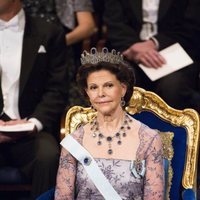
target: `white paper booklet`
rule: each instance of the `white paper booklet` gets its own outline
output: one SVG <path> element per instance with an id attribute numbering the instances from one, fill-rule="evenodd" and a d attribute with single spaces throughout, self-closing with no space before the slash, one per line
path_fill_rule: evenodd
<path id="1" fill-rule="evenodd" d="M 152 81 L 158 80 L 158 79 L 163 77 L 169 74 L 187 66 L 193 63 L 193 61 L 190 57 L 181 46 L 179 43 L 176 43 L 160 51 L 160 53 L 166 60 L 166 64 L 164 65 L 160 68 L 156 69 L 152 68 L 148 68 L 141 64 L 139 64 L 139 66 Z"/>
<path id="2" fill-rule="evenodd" d="M 26 123 L 22 124 L 10 125 L 6 125 L 4 126 L 0 125 L 0 132 L 18 132 L 31 131 L 33 130 L 35 125 L 33 124 L 35 123 Z"/>

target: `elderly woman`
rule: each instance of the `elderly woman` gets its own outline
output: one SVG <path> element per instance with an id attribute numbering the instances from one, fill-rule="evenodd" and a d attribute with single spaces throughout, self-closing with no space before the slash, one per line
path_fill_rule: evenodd
<path id="1" fill-rule="evenodd" d="M 94 47 L 89 53 L 85 51 L 82 55 L 81 61 L 82 65 L 79 70 L 77 77 L 78 82 L 81 87 L 85 95 L 89 100 L 92 106 L 97 112 L 97 116 L 91 121 L 66 137 L 61 143 L 63 147 L 60 159 L 55 196 L 55 200 L 68 199 L 84 200 L 91 199 L 100 200 L 105 199 L 154 200 L 164 200 L 164 172 L 161 140 L 158 133 L 136 120 L 126 113 L 124 108 L 128 103 L 132 95 L 135 80 L 133 70 L 123 59 L 122 55 L 113 50 L 110 52 L 105 48 L 99 53 Z M 87 156 L 82 161 L 80 157 L 85 153 Z"/>

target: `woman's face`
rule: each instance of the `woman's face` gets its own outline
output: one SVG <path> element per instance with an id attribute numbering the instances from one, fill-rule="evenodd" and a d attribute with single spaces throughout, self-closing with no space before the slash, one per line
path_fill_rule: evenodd
<path id="1" fill-rule="evenodd" d="M 121 97 L 124 97 L 125 94 L 127 89 L 126 85 L 117 80 L 116 76 L 107 70 L 101 70 L 94 72 L 90 73 L 87 79 L 87 87 L 86 92 L 89 97 L 91 103 L 95 109 L 103 115 L 109 115 L 113 113 L 119 108 L 121 107 L 120 102 L 121 104 Z"/>

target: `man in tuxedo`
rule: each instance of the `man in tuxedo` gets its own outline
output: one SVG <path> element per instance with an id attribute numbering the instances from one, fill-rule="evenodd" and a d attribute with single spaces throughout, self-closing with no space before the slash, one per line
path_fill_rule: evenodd
<path id="1" fill-rule="evenodd" d="M 136 75 L 136 85 L 155 92 L 159 94 L 170 105 L 176 108 L 182 109 L 187 107 L 191 107 L 200 110 L 199 74 L 200 64 L 200 53 L 199 55 L 200 45 L 199 35 L 200 33 L 200 22 L 199 20 L 200 0 L 129 0 L 105 0 L 105 20 L 108 30 L 107 40 L 109 46 L 122 52 L 128 61 L 132 62 Z M 194 63 L 180 70 L 170 74 L 156 81 L 151 81 L 138 66 L 139 62 L 149 68 L 159 68 L 167 62 L 159 52 L 161 50 L 175 43 L 179 43 L 191 57 L 193 59 Z"/>
<path id="2" fill-rule="evenodd" d="M 19 124 L 23 125 L 28 123 L 34 125 L 33 129 L 29 131 L 7 133 L 0 131 L 0 167 L 8 165 L 12 165 L 20 169 L 22 173 L 32 184 L 32 199 L 34 199 L 40 194 L 55 185 L 56 176 L 60 151 L 58 143 L 56 139 L 56 132 L 61 115 L 66 105 L 67 69 L 65 62 L 66 48 L 65 41 L 65 37 L 62 29 L 41 19 L 34 18 L 27 16 L 22 8 L 22 4 L 20 0 L 0 0 L 0 70 L 1 74 L 0 103 L 0 125 L 4 128 Z"/>

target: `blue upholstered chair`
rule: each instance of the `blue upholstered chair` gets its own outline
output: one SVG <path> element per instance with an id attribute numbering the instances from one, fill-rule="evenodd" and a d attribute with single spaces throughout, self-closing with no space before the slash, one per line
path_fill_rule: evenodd
<path id="1" fill-rule="evenodd" d="M 163 146 L 164 153 L 166 157 L 164 160 L 166 177 L 167 177 L 166 184 L 166 200 L 178 200 L 182 199 L 187 200 L 196 200 L 197 184 L 197 166 L 198 154 L 199 132 L 199 115 L 194 109 L 177 110 L 170 107 L 158 96 L 154 93 L 135 87 L 133 95 L 130 102 L 130 105 L 126 108 L 127 112 L 135 118 L 146 124 L 151 128 L 159 130 L 162 136 Z M 61 129 L 61 139 L 67 134 L 72 132 L 80 126 L 81 124 L 86 123 L 96 115 L 95 111 L 90 108 L 85 108 L 78 106 L 73 106 L 67 113 Z M 54 189 L 44 194 L 36 200 L 48 200 L 53 199 Z"/>
<path id="2" fill-rule="evenodd" d="M 146 124 L 150 127 L 157 130 L 164 132 L 173 132 L 174 134 L 173 140 L 172 142 L 174 153 L 171 164 L 173 171 L 172 182 L 171 187 L 169 193 L 169 200 L 177 200 L 181 199 L 190 200 L 197 199 L 197 167 L 198 159 L 199 137 L 199 116 L 197 112 L 192 109 L 178 110 L 172 108 L 168 105 L 158 96 L 155 93 L 143 90 L 143 89 L 135 87 L 134 95 L 131 100 L 130 105 L 127 109 L 128 112 L 133 115 L 133 117 L 141 121 Z"/>

